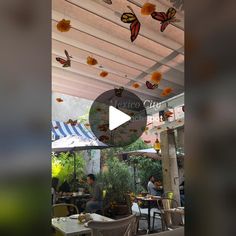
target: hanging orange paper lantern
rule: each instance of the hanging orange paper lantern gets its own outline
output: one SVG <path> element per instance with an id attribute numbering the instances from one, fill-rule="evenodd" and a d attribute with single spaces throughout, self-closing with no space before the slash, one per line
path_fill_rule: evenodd
<path id="1" fill-rule="evenodd" d="M 70 22 L 72 21 L 63 19 L 57 23 L 57 29 L 61 32 L 68 32 L 69 31 L 71 27 Z"/>
<path id="2" fill-rule="evenodd" d="M 144 15 L 150 15 L 156 10 L 156 6 L 153 4 L 149 3 L 145 3 L 142 7 L 141 10 L 141 14 Z"/>

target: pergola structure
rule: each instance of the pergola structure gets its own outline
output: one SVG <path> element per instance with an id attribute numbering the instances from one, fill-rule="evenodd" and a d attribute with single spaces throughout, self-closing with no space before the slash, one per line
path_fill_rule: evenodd
<path id="1" fill-rule="evenodd" d="M 140 12 L 141 7 L 147 0 L 113 0 L 113 5 L 108 5 L 102 0 L 53 0 L 52 10 L 52 89 L 57 92 L 89 99 L 93 100 L 104 91 L 121 86 L 135 92 L 141 99 L 152 99 L 158 101 L 162 101 L 176 95 L 183 93 L 184 89 L 184 13 L 177 9 L 176 17 L 181 21 L 169 25 L 164 32 L 160 32 L 160 22 L 155 20 L 150 16 L 143 16 Z M 130 12 L 128 5 L 132 8 L 141 23 L 141 27 L 139 35 L 133 43 L 130 40 L 130 24 L 123 23 L 120 18 L 124 12 Z M 145 85 L 146 80 L 149 80 L 151 73 L 158 70 L 164 75 L 158 89 L 152 90 L 147 89 Z M 67 68 L 63 68 L 55 59 L 57 57 L 65 57 L 64 52 L 65 48 L 72 57 L 71 62 L 71 67 Z M 72 27 L 69 32 L 59 32 L 56 26 L 58 22 L 64 18 L 70 20 Z M 151 2 L 155 4 L 158 11 L 165 11 L 173 5 L 167 0 L 152 0 Z M 162 88 L 169 87 L 173 88 L 173 93 L 166 97 L 161 97 Z M 98 64 L 94 66 L 87 65 L 86 60 L 89 55 L 97 59 Z M 98 75 L 104 70 L 109 73 L 106 78 L 102 78 Z M 136 89 L 131 86 L 137 81 L 142 87 Z"/>
<path id="2" fill-rule="evenodd" d="M 138 95 L 142 100 L 149 99 L 153 101 L 162 102 L 168 99 L 172 100 L 172 104 L 179 105 L 183 104 L 184 80 L 184 13 L 181 9 L 177 9 L 176 17 L 181 22 L 175 22 L 168 25 L 164 32 L 160 32 L 160 22 L 154 19 L 150 16 L 145 16 L 141 14 L 141 8 L 147 0 L 112 0 L 111 6 L 102 0 L 52 0 L 52 91 L 83 98 L 93 100 L 102 93 L 115 87 L 123 87 Z M 163 159 L 172 161 L 164 161 L 163 171 L 166 176 L 164 183 L 166 187 L 166 191 L 174 191 L 177 195 L 178 183 L 178 178 L 176 170 L 177 166 L 174 139 L 174 132 L 170 132 L 166 130 L 161 133 L 162 153 Z M 126 12 L 131 12 L 130 8 L 132 9 L 141 24 L 141 28 L 138 36 L 133 43 L 130 39 L 130 25 L 121 21 L 121 15 Z M 152 90 L 146 87 L 146 81 L 150 80 L 151 74 L 155 71 L 159 71 L 163 76 L 158 88 Z M 149 0 L 148 2 L 156 5 L 156 11 L 166 12 L 168 8 L 173 7 L 172 1 L 166 0 Z M 59 32 L 56 26 L 61 19 L 71 20 L 71 29 L 67 32 Z M 71 57 L 71 67 L 63 67 L 56 59 L 56 57 L 65 58 L 64 50 L 67 50 Z M 163 97 L 161 94 L 163 89 L 168 87 L 174 90 L 167 96 Z M 98 63 L 93 66 L 87 64 L 87 57 L 94 57 Z M 100 74 L 103 70 L 109 73 L 106 77 L 101 77 Z M 138 83 L 140 87 L 135 89 L 134 83 Z"/>

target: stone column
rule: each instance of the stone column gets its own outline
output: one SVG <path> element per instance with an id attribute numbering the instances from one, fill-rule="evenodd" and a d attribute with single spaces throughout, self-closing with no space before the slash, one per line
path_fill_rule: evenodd
<path id="1" fill-rule="evenodd" d="M 179 182 L 179 177 L 178 170 L 176 153 L 175 142 L 175 131 L 166 130 L 166 131 L 161 132 L 160 140 L 161 144 L 162 167 L 163 173 L 163 187 L 165 192 L 166 192 L 170 191 L 174 193 L 174 199 L 180 204 Z"/>

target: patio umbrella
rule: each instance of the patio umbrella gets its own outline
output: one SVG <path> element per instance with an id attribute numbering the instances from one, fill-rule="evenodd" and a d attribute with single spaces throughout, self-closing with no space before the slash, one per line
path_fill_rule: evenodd
<path id="1" fill-rule="evenodd" d="M 101 142 L 94 136 L 92 132 L 87 129 L 83 124 L 78 124 L 74 125 L 63 123 L 65 122 L 57 121 L 52 121 L 52 139 L 56 140 L 52 142 L 52 152 L 58 153 L 63 152 L 69 152 L 73 154 L 74 160 L 74 167 L 73 182 L 75 182 L 76 178 L 76 156 L 73 152 L 83 150 L 98 149 L 107 148 L 109 147 L 105 144 Z"/>
<path id="2" fill-rule="evenodd" d="M 75 151 L 84 150 L 95 149 L 99 149 L 108 147 L 108 146 L 96 139 L 91 139 L 79 136 L 74 135 L 70 135 L 52 142 L 52 151 L 55 152 L 60 152 Z"/>

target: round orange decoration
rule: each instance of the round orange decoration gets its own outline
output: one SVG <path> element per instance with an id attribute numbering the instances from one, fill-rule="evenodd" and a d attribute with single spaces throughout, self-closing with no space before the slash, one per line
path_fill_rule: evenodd
<path id="1" fill-rule="evenodd" d="M 162 74 L 160 72 L 156 71 L 157 72 L 153 72 L 151 79 L 153 83 L 158 84 L 160 83 L 158 82 L 160 82 L 162 78 Z"/>
<path id="2" fill-rule="evenodd" d="M 100 77 L 106 77 L 108 74 L 108 72 L 104 71 L 103 70 L 100 74 Z"/>
<path id="3" fill-rule="evenodd" d="M 96 65 L 98 63 L 96 59 L 92 57 L 88 56 L 87 59 L 87 64 L 90 65 Z"/>
<path id="4" fill-rule="evenodd" d="M 141 10 L 141 14 L 143 15 L 147 15 L 145 16 L 150 15 L 156 10 L 156 6 L 153 4 L 149 3 L 145 3 L 142 7 Z"/>
<path id="5" fill-rule="evenodd" d="M 135 83 L 131 86 L 136 89 L 140 87 L 141 86 L 137 83 Z"/>
<path id="6" fill-rule="evenodd" d="M 70 22 L 72 21 L 63 19 L 57 23 L 57 29 L 61 32 L 68 32 L 69 31 L 71 27 Z"/>
<path id="7" fill-rule="evenodd" d="M 162 91 L 161 96 L 168 96 L 173 90 L 174 89 L 168 87 L 166 88 Z"/>

